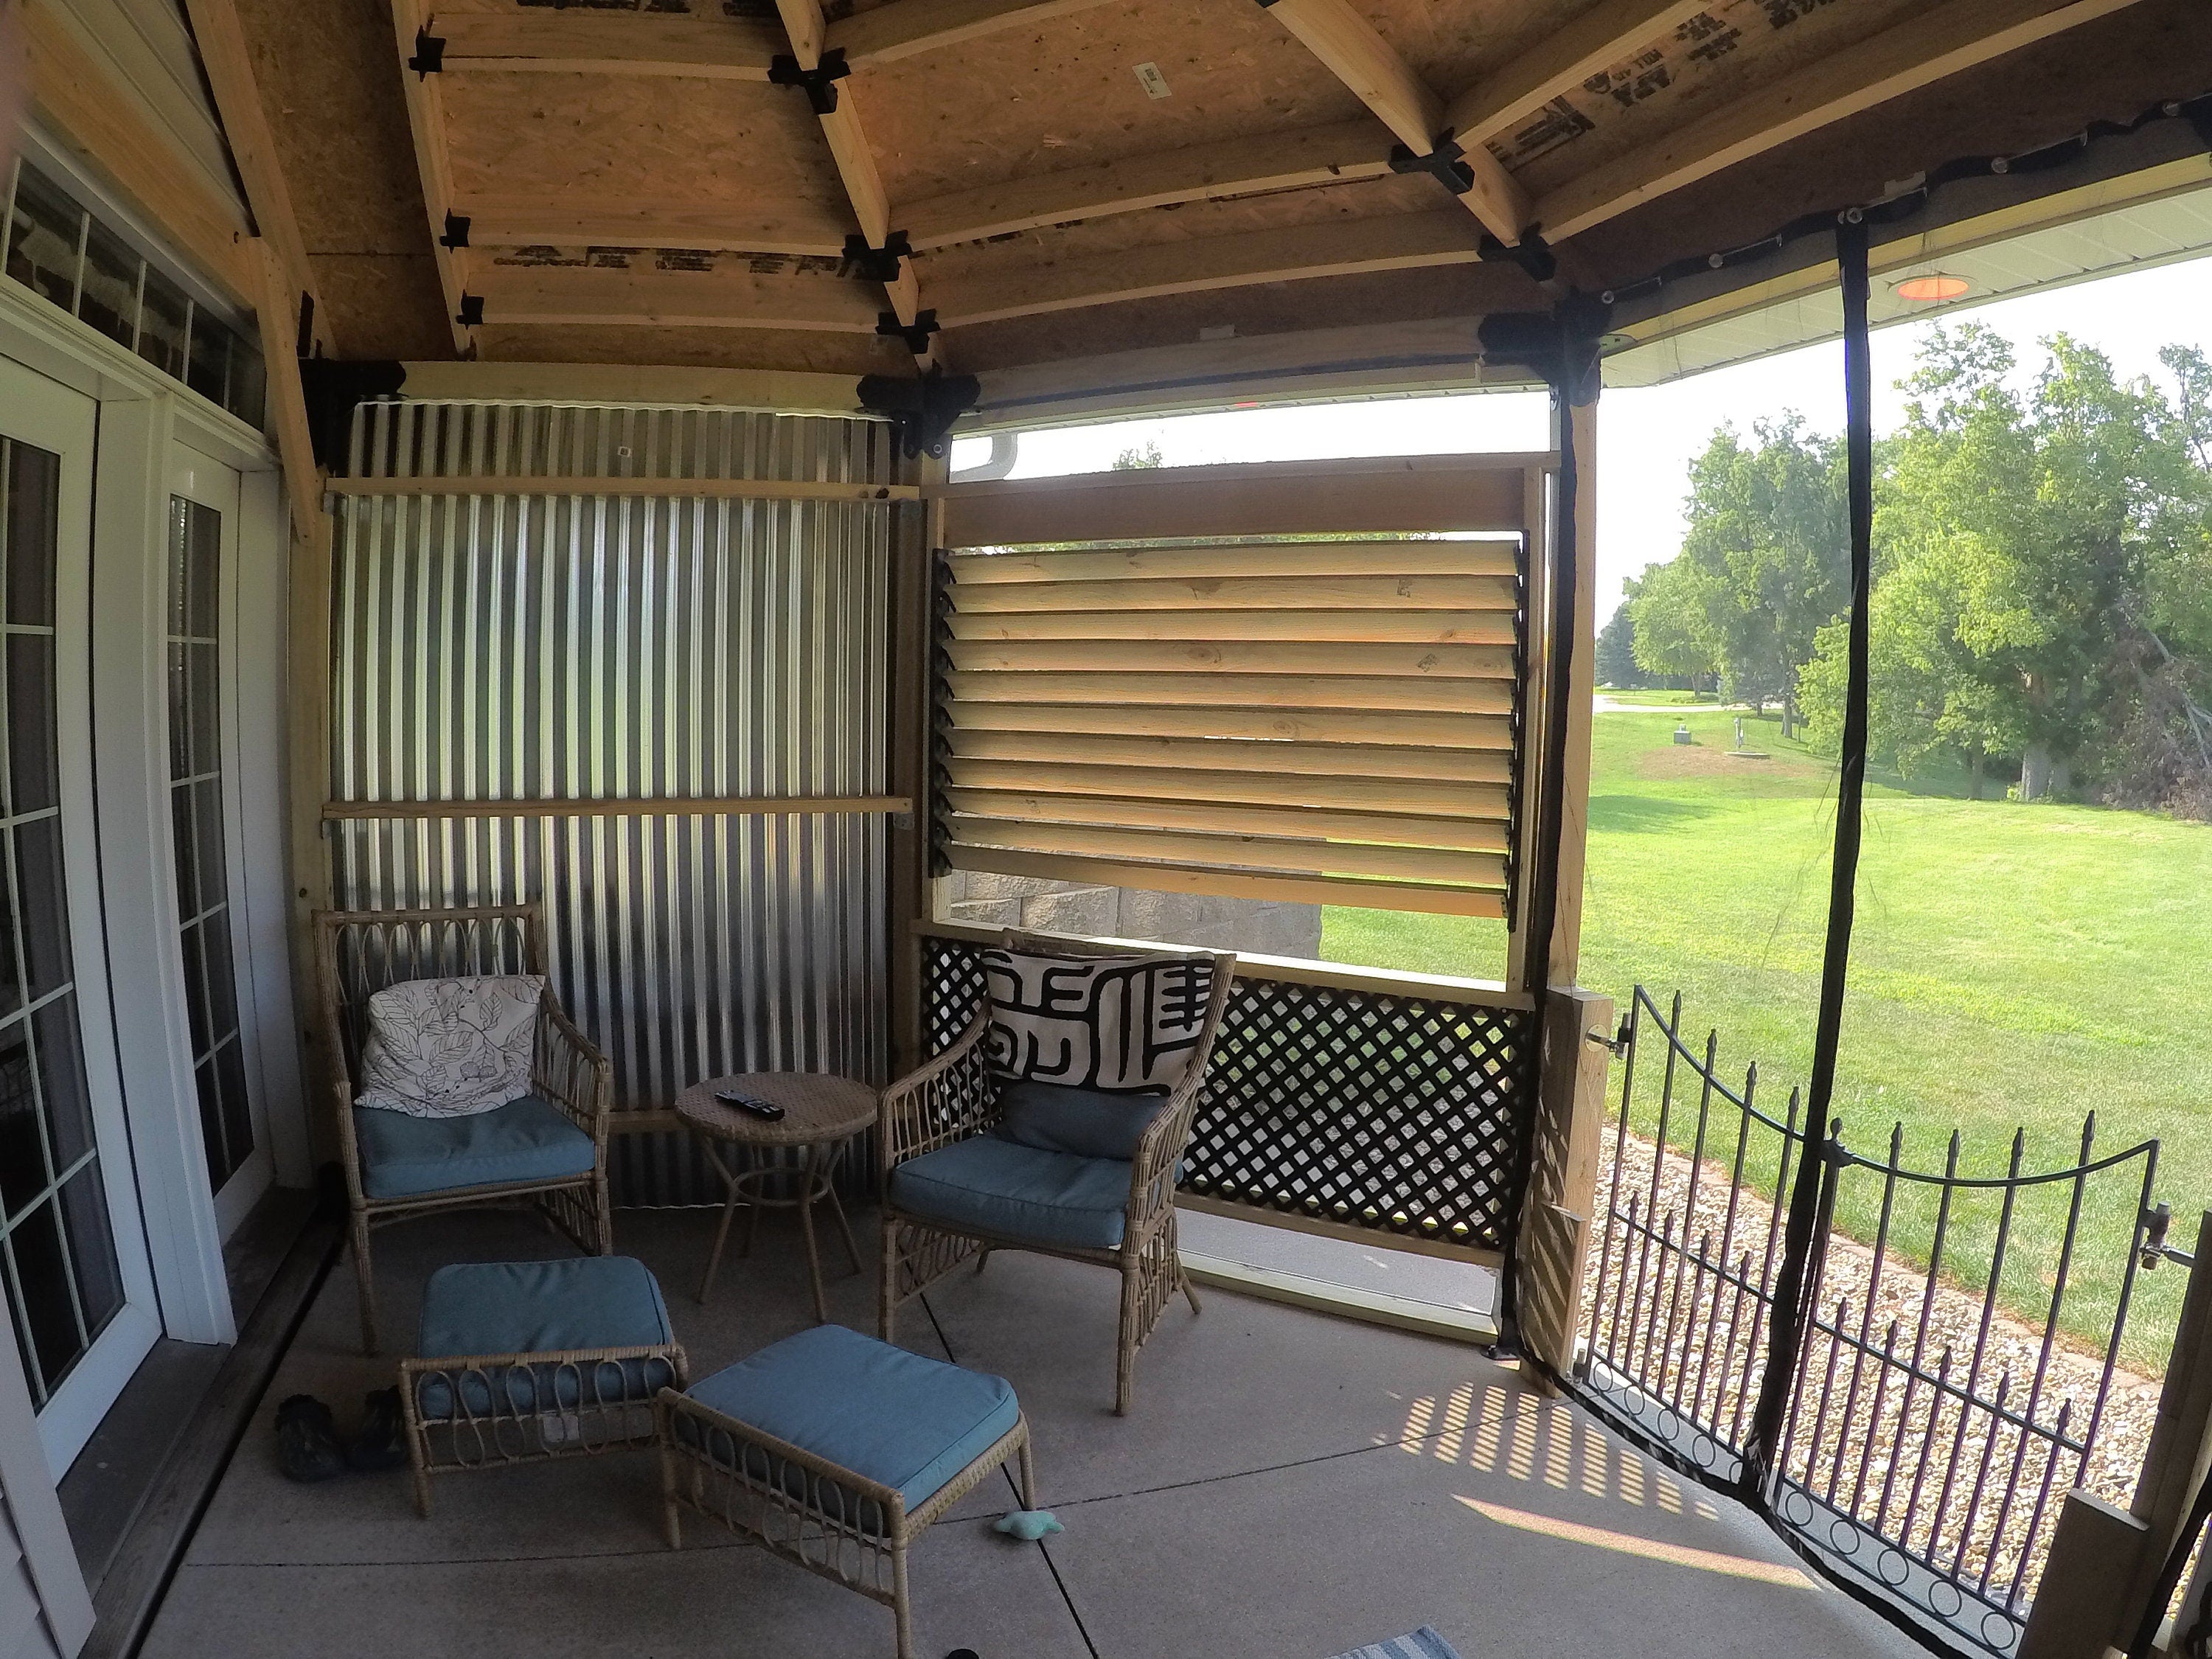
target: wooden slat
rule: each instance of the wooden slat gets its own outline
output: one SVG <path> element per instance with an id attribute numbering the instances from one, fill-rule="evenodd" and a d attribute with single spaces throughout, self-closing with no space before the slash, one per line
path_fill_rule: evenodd
<path id="1" fill-rule="evenodd" d="M 1399 574 L 1517 575 L 1519 554 L 1516 542 L 1376 540 L 1007 554 L 956 554 L 949 562 L 956 579 L 963 585 L 1115 579 Z"/>
<path id="2" fill-rule="evenodd" d="M 535 9 L 511 13 L 440 12 L 433 20 L 433 33 L 446 40 L 443 60 L 445 73 L 542 72 L 767 82 L 770 59 L 786 48 L 781 31 L 766 20 L 720 15 L 693 15 Z"/>
<path id="3" fill-rule="evenodd" d="M 1207 708 L 1224 703 L 1244 708 L 1503 714 L 1511 711 L 1515 693 L 1510 682 L 1469 679 L 1427 680 L 1406 677 L 1231 674 L 1202 676 L 1102 672 L 973 673 L 957 670 L 944 677 L 955 700 L 963 702 L 1063 702 L 1117 709 L 1186 705 Z"/>
<path id="4" fill-rule="evenodd" d="M 1504 901 L 1502 891 L 1442 885 L 1264 874 L 1179 865 L 1025 852 L 1018 849 L 955 845 L 946 850 L 955 868 L 1125 886 L 1139 890 L 1228 896 L 1314 904 L 1376 908 L 1389 910 L 1503 918 Z"/>
<path id="5" fill-rule="evenodd" d="M 1504 822 L 1317 808 L 1038 792 L 1007 792 L 955 786 L 945 793 L 956 814 L 954 831 L 970 817 L 1039 823 L 1096 825 L 1144 830 L 1188 831 L 1235 837 L 1262 836 L 1368 846 L 1420 848 L 1504 854 L 1508 847 Z"/>
<path id="6" fill-rule="evenodd" d="M 1468 149 L 1526 118 L 1555 98 L 1578 87 L 1591 75 L 1610 69 L 1643 46 L 1656 40 L 1712 4 L 1712 0 L 1601 0 L 1599 3 L 1543 36 L 1529 51 L 1463 93 L 1450 103 L 1445 117 L 1447 129 Z"/>
<path id="7" fill-rule="evenodd" d="M 874 286 L 829 276 L 756 276 L 744 272 L 693 272 L 546 266 L 499 265 L 486 262 L 477 270 L 477 288 L 484 298 L 484 319 L 496 325 L 629 325 L 873 334 L 881 307 Z"/>
<path id="8" fill-rule="evenodd" d="M 1547 238 L 1555 242 L 1806 135 L 2051 36 L 2124 9 L 2136 0 L 2080 0 L 2054 7 L 2046 0 L 1948 0 L 1873 37 L 1829 53 L 1794 74 L 1768 83 L 1563 185 L 1537 203 L 1534 212 Z"/>
<path id="9" fill-rule="evenodd" d="M 1182 707 L 954 702 L 945 712 L 953 729 L 1054 732 L 1093 732 L 1110 735 L 1273 740 L 1306 744 L 1386 744 L 1492 750 L 1510 746 L 1510 720 L 1501 715 L 1419 712 Z"/>
<path id="10" fill-rule="evenodd" d="M 885 63 L 975 40 L 1006 29 L 1033 27 L 1102 3 L 1103 0 L 890 0 L 886 3 L 828 25 L 824 42 L 827 49 L 843 49 L 854 69 Z"/>
<path id="11" fill-rule="evenodd" d="M 1053 761 L 963 758 L 956 754 L 947 765 L 948 781 L 957 788 L 1228 802 L 1503 820 L 1509 812 L 1509 793 L 1504 784 L 1364 775 L 1315 776 L 1286 771 L 1273 755 L 1261 766 L 1257 757 L 1220 757 L 1221 770 L 1202 770 L 1192 766 L 1158 767 L 1073 764 Z"/>
<path id="12" fill-rule="evenodd" d="M 474 292 L 469 285 L 474 263 L 468 248 L 449 248 L 443 241 L 447 213 L 452 210 L 454 196 L 440 76 L 407 70 L 405 62 L 416 53 L 417 38 L 429 15 L 426 0 L 392 0 L 392 11 L 401 86 L 415 151 L 433 258 L 446 304 L 447 321 L 459 357 L 476 356 L 475 329 L 460 322 L 463 298 Z"/>
<path id="13" fill-rule="evenodd" d="M 925 250 L 1051 226 L 1189 202 L 1312 186 L 1387 175 L 1389 140 L 1371 119 L 1364 118 L 1322 127 L 1235 139 L 1040 173 L 925 199 L 901 207 L 900 216 L 916 249 Z"/>
<path id="14" fill-rule="evenodd" d="M 1519 601 L 1513 580 L 1498 577 L 1376 575 L 1323 578 L 1248 578 L 1235 582 L 1235 598 L 1239 609 L 1454 611 L 1489 610 L 1512 612 Z M 984 586 L 957 590 L 955 601 L 964 613 L 1182 610 L 1220 598 L 1223 583 L 1200 579 L 1165 578 L 1139 582 L 1098 581 Z"/>
<path id="15" fill-rule="evenodd" d="M 1406 456 L 1291 465 L 1269 463 L 1106 472 L 1072 477 L 949 485 L 944 490 L 943 545 L 953 549 L 1217 536 L 1365 535 L 1404 532 L 1522 532 L 1527 501 L 1522 477 L 1529 468 L 1547 471 L 1556 460 L 1549 455 L 1500 454 L 1475 456 Z"/>
<path id="16" fill-rule="evenodd" d="M 949 738 L 953 766 L 1000 763 L 1030 766 L 1092 766 L 1137 776 L 1153 768 L 1190 773 L 1201 781 L 1224 769 L 1251 779 L 1281 779 L 1286 787 L 1306 787 L 1330 778 L 1433 781 L 1458 789 L 1473 785 L 1505 785 L 1511 777 L 1510 721 L 1488 716 L 1466 722 L 1471 739 L 1489 738 L 1490 748 L 1396 747 L 1376 744 L 1352 745 L 1048 732 L 959 729 Z"/>
<path id="17" fill-rule="evenodd" d="M 841 256 L 845 236 L 855 228 L 848 204 L 787 201 L 757 208 L 649 197 L 620 199 L 546 195 L 458 195 L 453 210 L 471 220 L 471 245 L 490 247 L 549 246 L 567 248 L 598 246 L 681 248 L 823 258 Z"/>
<path id="18" fill-rule="evenodd" d="M 1510 645 L 1516 636 L 1513 613 L 1502 606 L 1483 611 L 1362 610 L 1185 611 L 956 613 L 945 620 L 953 638 L 964 641 L 1130 640 L 1174 641 L 1291 641 Z"/>
<path id="19" fill-rule="evenodd" d="M 1267 14 L 1297 37 L 1416 155 L 1428 155 L 1446 129 L 1446 112 L 1441 100 L 1348 0 L 1273 0 Z M 1461 201 L 1483 226 L 1508 244 L 1516 243 L 1532 220 L 1528 195 L 1504 167 L 1480 144 L 1470 147 L 1464 160 L 1474 181 Z"/>
<path id="20" fill-rule="evenodd" d="M 1111 253 L 1033 263 L 946 284 L 935 302 L 949 328 L 1133 301 L 1314 278 L 1479 263 L 1480 227 L 1455 210 L 1285 227 L 1143 245 Z"/>
<path id="21" fill-rule="evenodd" d="M 323 512 L 322 477 L 315 459 L 297 351 L 300 290 L 278 251 L 264 239 L 253 239 L 250 245 L 258 260 L 264 286 L 254 313 L 265 368 L 266 404 L 283 472 L 294 535 L 306 536 L 317 520 L 328 521 Z"/>
<path id="22" fill-rule="evenodd" d="M 791 798 L 626 798 L 328 801 L 321 812 L 325 820 L 391 819 L 617 817 L 672 816 L 869 815 L 911 811 L 911 799 L 896 795 Z"/>
<path id="23" fill-rule="evenodd" d="M 1503 890 L 1505 859 L 1498 854 L 1400 847 L 1381 847 L 1259 836 L 1218 836 L 975 817 L 955 817 L 948 826 L 955 843 L 1117 859 L 1144 860 L 1261 872 L 1407 880 Z"/>
<path id="24" fill-rule="evenodd" d="M 953 642 L 949 653 L 953 667 L 961 671 L 1031 673 L 1064 672 L 1183 674 L 1206 677 L 1233 675 L 1413 677 L 1441 679 L 1510 678 L 1516 674 L 1515 653 L 1511 647 L 1334 642 L 1189 642 L 1069 640 L 1031 642 Z"/>
<path id="25" fill-rule="evenodd" d="M 422 401 L 560 402 L 684 405 L 793 414 L 862 415 L 856 376 L 807 372 L 665 365 L 419 361 L 402 363 L 404 397 Z"/>
<path id="26" fill-rule="evenodd" d="M 637 498 L 867 501 L 916 500 L 920 492 L 915 485 L 748 479 L 574 477 L 499 475 L 403 477 L 331 477 L 324 487 L 341 495 L 380 496 L 556 495 Z"/>

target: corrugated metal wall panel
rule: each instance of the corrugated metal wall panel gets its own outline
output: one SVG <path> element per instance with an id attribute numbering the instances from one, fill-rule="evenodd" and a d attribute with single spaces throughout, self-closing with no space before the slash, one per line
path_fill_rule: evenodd
<path id="1" fill-rule="evenodd" d="M 344 499 L 334 546 L 332 787 L 335 799 L 866 795 L 886 793 L 890 545 L 894 504 L 483 495 Z M 881 1082 L 888 1062 L 885 823 L 875 816 L 350 821 L 331 827 L 337 902 L 359 908 L 543 900 L 550 909 L 554 972 L 567 1006 L 612 1058 L 621 1108 L 661 1107 L 697 1078 L 744 1069 L 823 1069 Z M 897 482 L 889 428 L 864 422 L 720 412 L 379 403 L 357 416 L 354 462 L 358 473 L 774 477 L 847 482 Z M 659 1135 L 621 1137 L 612 1166 L 617 1204 L 686 1203 L 716 1198 L 688 1140 Z"/>

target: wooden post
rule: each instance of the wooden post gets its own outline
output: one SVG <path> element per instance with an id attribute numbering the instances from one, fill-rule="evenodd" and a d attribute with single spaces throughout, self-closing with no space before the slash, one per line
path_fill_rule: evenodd
<path id="1" fill-rule="evenodd" d="M 903 1076 L 926 1059 L 924 988 L 921 982 L 921 943 L 915 924 L 927 920 L 930 907 L 931 708 L 933 618 L 931 614 L 932 575 L 943 508 L 940 500 L 897 509 L 898 528 L 894 532 L 890 744 L 890 783 L 894 791 L 912 799 L 911 811 L 893 820 L 890 842 L 890 875 L 887 935 L 891 957 L 890 1058 L 892 1076 Z M 924 457 L 922 480 L 933 487 L 943 484 L 947 470 L 945 461 Z"/>
<path id="2" fill-rule="evenodd" d="M 1571 1372 L 1574 1364 L 1589 1237 L 1594 1215 L 1610 1056 L 1603 1040 L 1610 1037 L 1613 1007 L 1611 999 L 1579 990 L 1554 989 L 1547 1000 L 1530 1176 L 1521 1224 L 1522 1246 L 1516 1255 L 1521 1334 L 1528 1351 L 1560 1376 Z"/>
<path id="3" fill-rule="evenodd" d="M 2018 1659 L 2105 1659 L 2106 1650 L 2129 1642 L 2155 1588 L 2155 1582 L 2185 1522 L 2191 1504 L 2212 1465 L 2212 1261 L 2192 1269 L 2157 1413 L 2130 1513 L 2120 1511 L 2080 1488 L 2069 1493 L 2018 1653 Z M 2197 1249 L 2212 1247 L 2212 1211 L 2203 1216 Z"/>
<path id="4" fill-rule="evenodd" d="M 1574 635 L 1570 665 L 1571 685 L 1565 708 L 1553 712 L 1566 726 L 1556 906 L 1549 968 L 1551 984 L 1571 987 L 1577 982 L 1589 823 L 1595 678 L 1595 596 L 1597 583 L 1597 404 L 1572 407 L 1569 416 L 1578 474 L 1576 505 Z"/>

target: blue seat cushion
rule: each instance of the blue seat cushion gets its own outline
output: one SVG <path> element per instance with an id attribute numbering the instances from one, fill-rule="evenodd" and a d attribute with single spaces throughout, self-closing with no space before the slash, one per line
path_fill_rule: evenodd
<path id="1" fill-rule="evenodd" d="M 1094 1091 L 1026 1079 L 1009 1079 L 1000 1083 L 1003 1117 L 994 1133 L 1000 1138 L 1040 1150 L 1091 1158 L 1133 1159 L 1144 1131 L 1166 1103 L 1164 1095 Z"/>
<path id="2" fill-rule="evenodd" d="M 838 1325 L 823 1324 L 783 1340 L 692 1386 L 690 1399 L 900 1494 L 908 1514 L 917 1510 L 1017 1425 L 1021 1413 L 1013 1389 L 1006 1380 L 912 1353 Z M 711 1458 L 732 1467 L 738 1450 L 726 1435 L 709 1431 L 707 1449 Z M 883 1529 L 874 1506 L 856 1502 L 848 1518 L 871 1530 Z M 746 1467 L 757 1478 L 767 1478 L 767 1454 L 749 1450 Z M 678 1418 L 678 1432 L 696 1445 L 698 1431 L 695 1419 Z"/>
<path id="3" fill-rule="evenodd" d="M 888 1192 L 891 1205 L 906 1214 L 959 1231 L 974 1230 L 1001 1237 L 1073 1249 L 1116 1249 L 1123 1240 L 1131 1178 L 1129 1162 L 1047 1151 L 990 1134 L 959 1141 L 899 1164 L 891 1174 Z"/>
<path id="4" fill-rule="evenodd" d="M 426 1284 L 417 1351 L 426 1359 L 666 1346 L 675 1339 L 658 1279 L 641 1262 L 627 1257 L 586 1257 L 556 1261 L 449 1265 L 434 1271 Z M 466 1373 L 461 1379 L 461 1399 L 470 1413 L 482 1417 L 495 1409 L 519 1413 L 649 1400 L 676 1379 L 672 1364 L 657 1357 L 581 1364 L 512 1366 Z M 417 1376 L 417 1406 L 427 1420 L 443 1420 L 453 1412 L 452 1378 L 430 1373 Z"/>
<path id="5" fill-rule="evenodd" d="M 527 1094 L 488 1112 L 447 1118 L 422 1118 L 380 1108 L 356 1108 L 354 1120 L 364 1194 L 379 1200 L 412 1197 L 468 1188 L 553 1180 L 590 1173 L 596 1161 L 594 1140 L 553 1104 Z"/>

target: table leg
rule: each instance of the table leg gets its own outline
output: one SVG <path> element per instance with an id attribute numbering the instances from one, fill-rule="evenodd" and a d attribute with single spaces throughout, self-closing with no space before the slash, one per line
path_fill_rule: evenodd
<path id="1" fill-rule="evenodd" d="M 756 1200 L 765 1200 L 768 1183 L 774 1177 L 767 1172 L 766 1154 L 762 1149 L 749 1148 L 744 1154 L 749 1169 L 756 1177 Z M 746 1232 L 741 1255 L 748 1258 L 752 1255 L 757 1240 L 760 1215 L 765 1206 L 764 1201 L 756 1201 L 750 1206 Z"/>
<path id="2" fill-rule="evenodd" d="M 809 1147 L 801 1172 L 801 1183 L 798 1207 L 818 1323 L 829 1323 L 819 1256 L 812 1218 L 812 1205 L 821 1177 L 818 1149 Z"/>
<path id="3" fill-rule="evenodd" d="M 726 1186 L 726 1198 L 708 1260 L 696 1298 L 703 1306 L 719 1268 L 736 1208 L 740 1200 L 740 1188 L 737 1175 L 726 1168 L 712 1149 L 707 1149 L 708 1161 L 724 1179 Z M 752 1214 L 757 1221 L 758 1205 L 751 1206 Z"/>
<path id="4" fill-rule="evenodd" d="M 835 1187 L 833 1176 L 826 1185 L 825 1194 L 830 1203 L 855 1273 L 859 1274 L 866 1271 L 858 1251 L 856 1239 Z"/>

